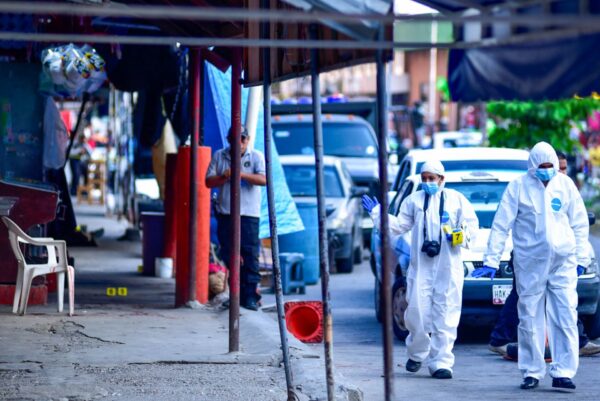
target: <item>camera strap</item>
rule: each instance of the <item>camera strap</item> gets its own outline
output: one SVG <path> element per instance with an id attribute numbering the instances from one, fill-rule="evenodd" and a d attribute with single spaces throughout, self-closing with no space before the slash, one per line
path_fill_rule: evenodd
<path id="1" fill-rule="evenodd" d="M 427 230 L 426 213 L 429 205 L 429 201 L 430 195 L 425 193 L 424 207 L 423 230 L 423 241 L 427 240 Z M 440 226 L 439 239 L 438 241 L 441 245 L 442 233 L 441 227 L 442 223 L 442 218 L 444 211 L 444 195 L 443 190 L 440 195 L 439 215 L 440 219 Z"/>

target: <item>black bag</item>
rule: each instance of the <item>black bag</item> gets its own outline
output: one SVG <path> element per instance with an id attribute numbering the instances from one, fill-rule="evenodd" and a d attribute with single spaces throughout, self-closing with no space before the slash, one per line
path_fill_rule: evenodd
<path id="1" fill-rule="evenodd" d="M 441 248 L 441 239 L 442 241 L 441 226 L 440 229 L 438 241 L 432 241 L 427 239 L 427 232 L 426 213 L 428 208 L 430 195 L 426 193 L 424 202 L 423 233 L 423 243 L 421 251 L 425 253 L 430 257 L 434 257 L 440 254 Z M 441 223 L 444 210 L 444 193 L 442 192 L 440 201 L 439 214 Z"/>

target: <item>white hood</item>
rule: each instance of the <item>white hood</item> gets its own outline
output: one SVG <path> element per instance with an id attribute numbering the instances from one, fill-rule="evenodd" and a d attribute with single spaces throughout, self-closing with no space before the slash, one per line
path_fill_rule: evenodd
<path id="1" fill-rule="evenodd" d="M 549 144 L 545 142 L 538 142 L 532 149 L 529 156 L 528 163 L 528 171 L 530 175 L 535 176 L 535 172 L 539 165 L 545 163 L 551 163 L 557 172 L 559 168 L 559 164 L 558 159 L 556 152 L 553 147 Z"/>

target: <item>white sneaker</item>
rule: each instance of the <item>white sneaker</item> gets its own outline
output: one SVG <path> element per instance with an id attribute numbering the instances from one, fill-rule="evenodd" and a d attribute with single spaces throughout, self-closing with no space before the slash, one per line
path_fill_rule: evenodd
<path id="1" fill-rule="evenodd" d="M 505 356 L 507 353 L 507 344 L 500 346 L 495 346 L 489 345 L 488 347 L 491 352 L 496 353 L 502 356 Z"/>
<path id="2" fill-rule="evenodd" d="M 580 348 L 579 351 L 579 355 L 582 356 L 589 356 L 600 353 L 600 345 L 594 343 L 590 341 L 585 346 Z"/>

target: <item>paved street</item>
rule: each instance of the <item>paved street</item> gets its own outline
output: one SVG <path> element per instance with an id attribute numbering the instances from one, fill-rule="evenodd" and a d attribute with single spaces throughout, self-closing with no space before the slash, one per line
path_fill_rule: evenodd
<path id="1" fill-rule="evenodd" d="M 490 327 L 461 327 L 458 342 L 455 348 L 456 360 L 453 380 L 431 380 L 425 368 L 416 374 L 409 374 L 403 369 L 406 358 L 404 343 L 395 340 L 394 355 L 394 377 L 395 399 L 418 400 L 510 400 L 525 396 L 529 400 L 600 400 L 600 382 L 597 377 L 600 366 L 600 356 L 581 358 L 579 371 L 574 381 L 578 386 L 575 395 L 556 391 L 551 388 L 551 379 L 547 377 L 540 384 L 540 388 L 526 393 L 518 388 L 522 378 L 515 362 L 507 361 L 487 350 L 487 343 Z M 334 324 L 334 361 L 336 373 L 344 376 L 347 383 L 356 385 L 363 391 L 365 400 L 383 400 L 383 358 L 381 342 L 381 326 L 375 319 L 373 305 L 373 278 L 368 261 L 364 261 L 351 275 L 331 275 L 331 295 Z M 285 300 L 320 300 L 320 285 L 307 287 L 307 295 L 288 295 Z M 598 255 L 600 251 L 600 238 L 594 236 L 591 240 Z M 274 296 L 270 294 L 264 297 L 267 304 L 274 302 Z M 315 352 L 322 353 L 323 344 L 313 345 Z"/>

